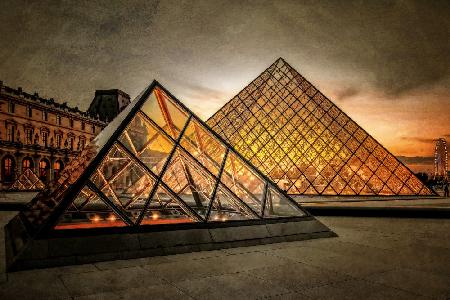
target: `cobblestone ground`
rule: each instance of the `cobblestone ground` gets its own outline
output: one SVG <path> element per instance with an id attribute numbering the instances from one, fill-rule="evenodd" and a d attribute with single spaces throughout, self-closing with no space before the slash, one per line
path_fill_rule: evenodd
<path id="1" fill-rule="evenodd" d="M 0 299 L 221 299 L 431 299 L 450 299 L 450 219 L 403 219 L 340 217 L 320 217 L 319 219 L 337 233 L 340 237 L 258 246 L 158 257 L 106 262 L 3 274 L 0 280 Z M 5 212 L 0 214 L 4 223 L 15 213 Z M 3 258 L 0 266 L 4 269 Z"/>

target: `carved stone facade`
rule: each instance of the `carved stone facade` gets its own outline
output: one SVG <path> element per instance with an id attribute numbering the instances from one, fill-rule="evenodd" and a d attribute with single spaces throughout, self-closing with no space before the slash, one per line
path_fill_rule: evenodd
<path id="1" fill-rule="evenodd" d="M 31 169 L 45 184 L 51 184 L 57 177 L 68 161 L 72 158 L 105 127 L 107 123 L 93 116 L 86 112 L 80 111 L 77 107 L 73 108 L 64 103 L 57 103 L 53 98 L 47 99 L 42 98 L 36 93 L 32 94 L 24 93 L 20 87 L 16 89 L 6 86 L 0 80 L 0 190 L 8 189 L 18 176 L 27 169 Z M 128 100 L 129 104 L 129 96 L 121 91 L 115 90 L 121 96 L 126 95 L 122 102 Z M 102 115 L 101 109 L 97 114 Z"/>

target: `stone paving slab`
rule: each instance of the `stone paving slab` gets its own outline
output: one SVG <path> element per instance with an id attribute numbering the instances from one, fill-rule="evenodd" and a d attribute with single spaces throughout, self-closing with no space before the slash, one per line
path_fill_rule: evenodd
<path id="1" fill-rule="evenodd" d="M 155 276 L 143 268 L 139 267 L 128 267 L 130 268 L 125 268 L 92 272 L 73 274 L 62 274 L 60 277 L 70 294 L 74 296 L 87 295 L 97 293 L 113 291 L 146 286 L 146 287 L 163 284 L 163 280 Z"/>
<path id="2" fill-rule="evenodd" d="M 73 298 L 73 300 L 127 300 L 150 299 L 159 299 L 163 300 L 176 299 L 184 300 L 190 299 L 194 299 L 191 297 L 172 285 L 168 284 L 160 284 L 162 285 L 157 285 L 146 287 L 131 288 L 129 289 L 112 292 L 98 293 L 90 295 L 84 296 L 78 296 Z"/>
<path id="3" fill-rule="evenodd" d="M 403 268 L 401 269 L 397 269 L 382 273 L 375 274 L 365 277 L 367 280 L 388 286 L 435 298 L 444 299 L 450 299 L 450 277 L 448 276 L 427 272 Z"/>
<path id="4" fill-rule="evenodd" d="M 450 220 L 368 218 L 344 217 L 323 217 L 318 218 L 337 233 L 340 237 L 290 242 L 145 258 L 111 261 L 45 269 L 23 271 L 3 274 L 5 281 L 0 283 L 0 299 L 148 299 L 344 299 L 450 299 Z M 8 216 L 0 213 L 0 220 L 7 220 Z"/>
<path id="5" fill-rule="evenodd" d="M 372 283 L 359 279 L 353 279 L 351 280 L 334 283 L 327 285 L 320 286 L 302 291 L 301 294 L 308 296 L 313 299 L 353 299 L 358 300 L 362 299 L 366 300 L 371 299 L 394 299 L 398 300 L 405 299 L 403 300 L 418 299 L 428 299 L 427 297 L 383 285 Z"/>
<path id="6" fill-rule="evenodd" d="M 203 299 L 207 300 L 212 299 L 256 299 L 290 292 L 288 290 L 278 285 L 272 285 L 268 286 L 266 282 L 255 277 L 241 274 L 227 274 L 221 275 L 197 279 L 181 281 L 176 284 L 181 290 L 190 295 L 195 299 Z"/>
<path id="7" fill-rule="evenodd" d="M 344 274 L 301 263 L 294 263 L 290 264 L 282 265 L 274 267 L 270 267 L 259 269 L 255 272 L 253 270 L 246 272 L 247 275 L 256 277 L 277 286 L 283 287 L 292 291 L 299 291 L 313 287 L 323 285 L 334 282 L 345 281 L 351 279 L 351 277 Z"/>

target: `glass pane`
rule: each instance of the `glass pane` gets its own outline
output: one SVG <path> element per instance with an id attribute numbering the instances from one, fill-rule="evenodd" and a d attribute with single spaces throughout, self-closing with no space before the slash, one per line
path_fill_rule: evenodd
<path id="1" fill-rule="evenodd" d="M 188 116 L 184 110 L 179 107 L 171 98 L 163 93 L 161 94 L 163 94 L 170 118 L 172 122 L 174 132 L 172 132 L 172 137 L 177 138 L 180 132 L 187 122 Z"/>
<path id="2" fill-rule="evenodd" d="M 156 88 L 141 108 L 142 113 L 143 112 L 151 119 L 163 129 L 168 134 L 173 138 L 176 139 L 187 120 L 188 116 L 185 112 L 176 105 L 173 100 L 160 89 Z"/>
<path id="3" fill-rule="evenodd" d="M 233 220 L 255 219 L 257 218 L 252 211 L 247 208 L 237 197 L 228 191 L 222 186 L 219 186 L 212 204 L 210 215 L 208 221 L 217 221 L 221 222 Z"/>
<path id="4" fill-rule="evenodd" d="M 119 139 L 127 148 L 131 152 L 153 172 L 158 176 L 165 162 L 174 145 L 168 138 L 143 117 L 136 115 L 136 116 L 124 132 Z"/>
<path id="5" fill-rule="evenodd" d="M 304 216 L 305 214 L 293 203 L 283 195 L 278 192 L 273 188 L 269 187 L 267 193 L 267 197 L 264 210 L 264 217 L 267 218 L 281 217 L 298 216 Z"/>
<path id="6" fill-rule="evenodd" d="M 219 128 L 219 122 L 224 125 L 220 130 L 229 131 L 236 124 L 240 137 L 235 139 L 233 133 L 222 135 L 242 156 L 250 161 L 261 171 L 282 187 L 286 187 L 290 193 L 307 193 L 313 195 L 321 192 L 332 195 L 332 190 L 328 188 L 337 172 L 341 181 L 345 181 L 340 185 L 338 180 L 331 185 L 332 189 L 355 194 L 362 190 L 373 174 L 377 176 L 372 179 L 364 192 L 376 191 L 386 193 L 390 190 L 400 190 L 403 185 L 397 188 L 395 180 L 390 184 L 396 186 L 383 189 L 393 171 L 403 184 L 409 180 L 411 172 L 398 164 L 394 157 L 336 106 L 313 87 L 305 79 L 290 79 L 288 75 L 280 72 L 279 68 L 274 68 L 273 74 L 265 70 L 256 80 L 262 84 L 257 93 L 241 91 L 235 99 L 235 104 L 226 106 L 213 116 L 209 123 L 214 129 Z M 412 180 L 403 191 L 421 192 L 423 185 Z M 301 181 L 296 184 L 297 178 L 304 174 L 312 186 L 306 185 Z M 290 66 L 281 63 L 288 73 L 295 72 Z M 301 171 L 294 175 L 287 174 L 294 167 Z M 291 184 L 287 187 L 284 183 L 286 173 Z M 247 108 L 236 109 L 243 102 Z M 327 163 L 333 169 L 334 173 L 326 169 Z M 244 112 L 254 114 L 249 118 Z M 354 173 L 358 175 L 352 183 Z"/>
<path id="7" fill-rule="evenodd" d="M 257 213 L 260 214 L 262 206 L 262 202 L 264 189 L 264 181 L 240 159 L 233 153 L 229 153 L 225 165 L 224 171 L 221 177 L 221 181 L 228 187 L 241 199 Z"/>
<path id="8" fill-rule="evenodd" d="M 186 223 L 190 223 L 198 221 L 194 214 L 191 213 L 186 204 L 180 201 L 160 185 L 150 201 L 149 206 L 143 217 L 141 224 L 150 225 L 165 224 Z"/>
<path id="9" fill-rule="evenodd" d="M 12 185 L 11 184 L 10 190 L 40 190 L 45 188 L 45 186 L 42 182 L 37 176 L 31 169 L 27 168 L 17 179 Z"/>
<path id="10" fill-rule="evenodd" d="M 155 128 L 148 122 L 138 113 L 131 121 L 122 134 L 119 139 L 135 156 L 142 151 L 147 143 L 152 140 L 155 136 L 157 132 Z"/>
<path id="11" fill-rule="evenodd" d="M 109 153 L 115 156 L 108 155 L 97 172 L 92 175 L 91 180 L 118 208 L 123 210 L 132 220 L 136 220 L 140 213 L 144 204 L 148 197 L 151 190 L 155 183 L 155 179 L 146 173 L 145 169 L 133 160 L 120 146 L 114 145 L 114 150 Z M 114 169 L 109 166 L 114 163 L 117 157 L 124 161 L 120 168 Z M 106 170 L 110 174 L 107 177 L 103 172 Z"/>
<path id="12" fill-rule="evenodd" d="M 123 172 L 125 166 L 127 166 L 131 161 L 124 151 L 119 148 L 115 143 L 111 149 L 101 163 L 97 170 L 101 173 L 105 180 L 109 180 L 113 178 L 113 176 L 117 176 L 121 172 Z M 96 180 L 97 179 L 93 179 L 93 182 L 100 186 Z"/>
<path id="13" fill-rule="evenodd" d="M 102 199 L 86 186 L 85 186 L 76 197 L 72 205 L 62 216 L 55 227 L 56 230 L 67 229 L 81 229 L 88 228 L 111 227 L 121 227 L 126 225 L 117 214 L 114 213 L 109 206 L 102 201 Z"/>
<path id="14" fill-rule="evenodd" d="M 180 150 L 177 150 L 169 163 L 168 167 L 163 176 L 163 182 L 183 200 L 188 205 L 201 216 L 205 218 L 210 201 L 210 199 L 215 183 L 215 178 L 210 175 L 196 162 Z"/>
<path id="15" fill-rule="evenodd" d="M 191 120 L 180 142 L 182 146 L 213 174 L 217 176 L 224 157 L 226 148 L 222 143 L 209 132 L 199 123 L 195 120 Z"/>
<path id="16" fill-rule="evenodd" d="M 158 101 L 156 97 L 155 92 L 152 92 L 146 101 L 143 105 L 140 110 L 159 126 L 165 130 L 167 130 L 167 124 L 163 114 L 158 103 Z"/>

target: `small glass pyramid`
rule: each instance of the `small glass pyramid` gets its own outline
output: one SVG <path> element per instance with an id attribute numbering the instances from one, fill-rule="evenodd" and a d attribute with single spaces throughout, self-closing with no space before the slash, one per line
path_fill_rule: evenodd
<path id="1" fill-rule="evenodd" d="M 31 190 L 41 190 L 45 188 L 44 184 L 33 171 L 29 168 L 27 168 L 16 180 L 11 186 L 8 190 L 18 190 L 22 191 Z"/>
<path id="2" fill-rule="evenodd" d="M 287 63 L 281 57 L 212 116 L 207 122 L 209 126 L 236 149 L 240 154 L 291 195 L 350 195 L 357 196 L 436 195 L 433 191 L 423 184 L 408 168 L 357 124 Z"/>
<path id="3" fill-rule="evenodd" d="M 207 222 L 224 222 L 238 220 L 308 216 L 297 204 L 235 151 L 196 116 L 155 81 L 114 120 L 99 135 L 82 153 L 67 166 L 56 187 L 49 192 L 39 194 L 22 214 L 32 227 L 52 229 L 76 229 Z"/>

